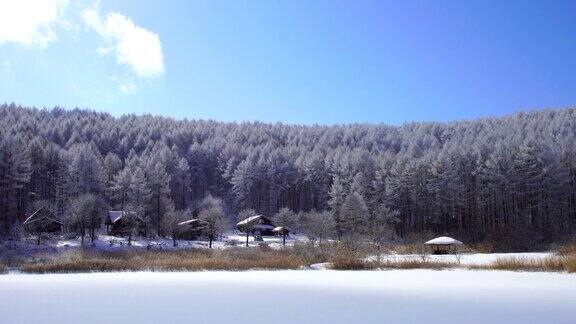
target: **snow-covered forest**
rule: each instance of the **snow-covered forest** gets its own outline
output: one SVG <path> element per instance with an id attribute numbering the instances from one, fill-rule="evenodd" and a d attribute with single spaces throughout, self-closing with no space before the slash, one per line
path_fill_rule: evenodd
<path id="1" fill-rule="evenodd" d="M 361 124 L 326 126 L 306 126 L 258 123 L 229 123 L 200 120 L 178 120 L 147 115 L 114 117 L 109 114 L 84 110 L 38 109 L 5 104 L 0 106 L 0 224 L 2 237 L 18 235 L 20 224 L 41 203 L 51 203 L 62 217 L 69 213 L 71 199 L 85 193 L 95 194 L 112 209 L 119 210 L 129 208 L 142 211 L 157 233 L 162 233 L 162 219 L 172 210 L 197 210 L 200 200 L 209 194 L 222 200 L 226 215 L 233 221 L 241 210 L 252 209 L 265 215 L 274 215 L 284 206 L 297 213 L 309 213 L 309 217 L 333 217 L 337 234 L 361 230 L 363 224 L 372 224 L 384 218 L 387 223 L 392 223 L 399 239 L 426 232 L 453 234 L 475 243 L 486 240 L 540 243 L 559 241 L 576 230 L 576 109 L 552 110 L 516 114 L 512 116 L 445 123 L 424 122 L 392 126 L 381 124 Z"/>

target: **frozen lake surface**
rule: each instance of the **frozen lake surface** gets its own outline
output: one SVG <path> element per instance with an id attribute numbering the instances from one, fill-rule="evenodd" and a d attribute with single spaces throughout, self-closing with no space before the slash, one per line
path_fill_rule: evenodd
<path id="1" fill-rule="evenodd" d="M 327 271 L 252 271 L 246 272 L 116 273 L 62 274 L 38 275 L 16 274 L 0 275 L 0 311 L 3 323 L 216 323 L 491 323 L 573 323 L 576 316 L 576 275 L 566 274 L 454 270 L 450 271 L 416 270 L 390 271 Z"/>

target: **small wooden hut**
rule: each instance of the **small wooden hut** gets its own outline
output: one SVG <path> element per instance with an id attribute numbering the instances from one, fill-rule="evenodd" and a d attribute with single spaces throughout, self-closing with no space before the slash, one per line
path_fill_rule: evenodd
<path id="1" fill-rule="evenodd" d="M 237 229 L 244 233 L 251 234 L 255 236 L 272 236 L 276 233 L 273 231 L 275 227 L 271 220 L 267 217 L 260 215 L 256 215 L 247 218 L 237 223 Z"/>
<path id="2" fill-rule="evenodd" d="M 198 219 L 191 219 L 178 223 L 177 236 L 178 239 L 187 240 L 195 240 L 199 237 L 201 232 L 206 226 L 205 222 Z"/>
<path id="3" fill-rule="evenodd" d="M 434 254 L 448 254 L 452 249 L 452 247 L 462 245 L 464 244 L 462 242 L 457 240 L 450 237 L 443 236 L 428 241 L 423 244 L 430 246 L 433 253 Z"/>
<path id="4" fill-rule="evenodd" d="M 63 223 L 56 219 L 54 215 L 48 208 L 44 207 L 39 209 L 31 215 L 24 221 L 22 225 L 25 231 L 29 233 L 37 235 L 37 244 L 40 244 L 41 237 L 43 233 L 51 233 L 53 234 L 62 233 L 64 227 Z"/>
<path id="5" fill-rule="evenodd" d="M 128 235 L 130 231 L 135 231 L 139 235 L 146 235 L 146 222 L 140 216 L 133 212 L 121 211 L 109 211 L 105 221 L 105 225 L 107 226 L 107 231 L 109 235 L 120 236 Z"/>
<path id="6" fill-rule="evenodd" d="M 63 223 L 56 219 L 54 215 L 50 212 L 48 208 L 43 207 L 39 209 L 32 214 L 23 222 L 22 226 L 28 231 L 35 232 L 40 231 L 46 233 L 58 233 L 62 232 L 63 228 Z"/>

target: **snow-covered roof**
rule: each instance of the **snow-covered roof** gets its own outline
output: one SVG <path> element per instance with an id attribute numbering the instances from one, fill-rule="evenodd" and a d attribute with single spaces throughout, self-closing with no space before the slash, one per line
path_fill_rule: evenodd
<path id="1" fill-rule="evenodd" d="M 253 222 L 260 219 L 263 216 L 259 215 L 255 215 L 247 218 L 237 223 L 237 226 L 243 226 Z"/>
<path id="2" fill-rule="evenodd" d="M 189 225 L 195 223 L 199 221 L 198 219 L 192 219 L 188 220 L 178 223 L 178 225 L 182 226 L 183 225 Z"/>
<path id="3" fill-rule="evenodd" d="M 111 222 L 113 223 L 117 220 L 122 217 L 123 211 L 109 211 L 108 214 Z"/>
<path id="4" fill-rule="evenodd" d="M 279 227 L 276 227 L 272 230 L 275 232 L 280 232 L 286 230 L 287 230 L 289 229 L 282 226 L 277 226 Z"/>
<path id="5" fill-rule="evenodd" d="M 121 219 L 126 214 L 130 214 L 135 215 L 138 220 L 143 221 L 144 221 L 140 216 L 136 215 L 137 214 L 133 212 L 117 211 L 109 211 L 109 216 L 111 223 L 114 223 Z"/>
<path id="6" fill-rule="evenodd" d="M 41 208 L 37 210 L 24 221 L 22 225 L 26 226 L 27 225 L 40 221 L 45 220 L 52 222 L 59 223 L 57 224 L 63 225 L 63 223 L 56 219 L 51 217 L 47 216 L 45 212 L 46 212 L 44 207 Z"/>
<path id="7" fill-rule="evenodd" d="M 443 236 L 428 241 L 423 244 L 430 245 L 460 245 L 464 244 L 462 242 L 457 240 L 450 237 Z"/>

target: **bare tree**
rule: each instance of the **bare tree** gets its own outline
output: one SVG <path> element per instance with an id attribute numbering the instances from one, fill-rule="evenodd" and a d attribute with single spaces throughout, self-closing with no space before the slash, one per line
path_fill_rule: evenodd
<path id="1" fill-rule="evenodd" d="M 313 211 L 304 215 L 303 224 L 303 228 L 306 235 L 312 240 L 317 240 L 320 245 L 324 239 L 333 237 L 335 233 L 336 227 L 336 223 L 332 214 L 332 213 L 326 211 L 322 212 L 317 212 Z"/>

